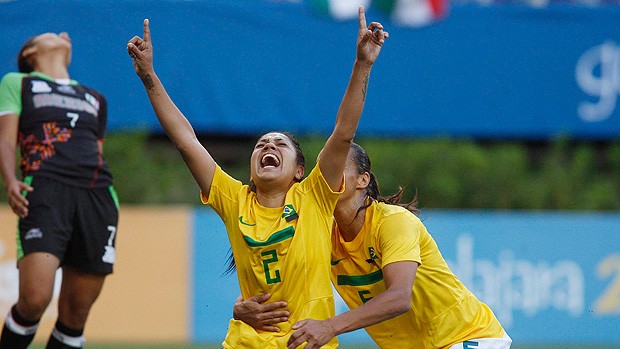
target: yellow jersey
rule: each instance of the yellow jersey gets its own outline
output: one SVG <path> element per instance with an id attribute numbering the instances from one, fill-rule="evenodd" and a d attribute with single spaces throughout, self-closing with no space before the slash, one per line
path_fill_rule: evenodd
<path id="1" fill-rule="evenodd" d="M 201 201 L 215 210 L 224 222 L 232 249 L 242 296 L 246 298 L 269 292 L 272 300 L 287 300 L 290 314 L 288 322 L 279 323 L 280 332 L 266 332 L 255 329 L 241 321 L 231 319 L 226 338 L 222 344 L 224 348 L 284 348 L 292 332 L 291 328 L 296 322 L 305 318 L 326 319 L 335 315 L 334 301 L 330 279 L 331 228 L 333 221 L 333 212 L 340 192 L 332 191 L 317 165 L 303 181 L 294 184 L 287 193 L 284 207 L 272 208 L 264 207 L 259 204 L 255 194 L 249 187 L 229 176 L 218 166 L 215 173 L 208 198 L 201 194 Z M 337 348 L 338 344 L 335 338 L 323 348 Z"/>
<path id="2" fill-rule="evenodd" d="M 382 267 L 390 263 L 401 261 L 414 261 L 419 263 L 414 283 L 410 309 L 407 313 L 366 328 L 369 335 L 382 348 L 418 349 L 431 348 L 448 348 L 453 344 L 476 338 L 500 338 L 506 333 L 489 307 L 475 297 L 459 280 L 452 272 L 443 258 L 434 240 L 418 217 L 402 207 L 374 201 L 366 210 L 365 221 L 361 230 L 354 240 L 346 243 L 334 224 L 332 239 L 333 245 L 331 275 L 332 281 L 337 291 L 350 308 L 356 308 L 386 290 L 382 272 Z"/>

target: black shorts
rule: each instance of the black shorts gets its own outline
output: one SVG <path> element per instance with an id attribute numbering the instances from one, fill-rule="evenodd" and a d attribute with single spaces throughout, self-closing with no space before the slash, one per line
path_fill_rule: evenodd
<path id="1" fill-rule="evenodd" d="M 99 274 L 112 274 L 115 257 L 115 244 L 118 221 L 118 200 L 113 187 L 91 188 L 74 187 L 48 178 L 35 177 L 32 181 L 33 192 L 27 193 L 29 214 L 25 219 L 19 219 L 17 260 L 21 259 L 24 255 L 34 252 L 46 252 L 57 256 L 63 265 L 70 266 L 82 271 Z"/>

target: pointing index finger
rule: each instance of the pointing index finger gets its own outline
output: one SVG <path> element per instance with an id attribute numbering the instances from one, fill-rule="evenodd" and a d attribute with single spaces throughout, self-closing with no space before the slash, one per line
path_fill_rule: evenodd
<path id="1" fill-rule="evenodd" d="M 365 30 L 367 27 L 366 22 L 365 11 L 363 6 L 360 6 L 358 9 L 359 21 L 359 26 L 360 30 Z"/>
<path id="2" fill-rule="evenodd" d="M 150 43 L 151 41 L 150 29 L 149 24 L 149 19 L 145 19 L 144 22 L 144 41 L 147 41 L 145 42 Z"/>

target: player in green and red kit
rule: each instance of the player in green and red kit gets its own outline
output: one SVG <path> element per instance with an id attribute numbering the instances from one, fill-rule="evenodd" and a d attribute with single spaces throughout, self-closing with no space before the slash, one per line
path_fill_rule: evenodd
<path id="1" fill-rule="evenodd" d="M 33 340 L 40 319 L 52 299 L 56 270 L 62 267 L 62 282 L 58 305 L 58 318 L 46 348 L 82 348 L 84 343 L 83 330 L 90 310 L 101 291 L 106 275 L 112 273 L 115 259 L 115 241 L 118 218 L 118 200 L 112 185 L 112 177 L 102 153 L 104 136 L 107 120 L 107 103 L 105 98 L 96 91 L 70 79 L 68 69 L 71 59 L 71 41 L 67 34 L 45 33 L 29 39 L 17 55 L 19 72 L 5 74 L 0 84 L 0 169 L 8 195 L 10 208 L 19 216 L 17 244 L 17 266 L 19 270 L 19 299 L 7 315 L 0 340 L 0 349 L 25 349 Z M 22 179 L 17 178 L 15 164 L 18 144 L 21 152 L 20 164 Z"/>

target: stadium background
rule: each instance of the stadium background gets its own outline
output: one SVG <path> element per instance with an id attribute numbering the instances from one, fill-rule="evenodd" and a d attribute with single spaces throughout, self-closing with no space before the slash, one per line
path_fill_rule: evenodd
<path id="1" fill-rule="evenodd" d="M 365 2 L 369 19 L 382 21 L 392 34 L 373 71 L 366 109 L 358 133 L 359 142 L 368 148 L 385 193 L 402 184 L 421 195 L 423 218 L 455 272 L 494 310 L 515 341 L 514 348 L 558 346 L 620 347 L 620 187 L 620 112 L 616 106 L 620 85 L 620 4 L 613 2 L 532 1 L 452 2 L 441 13 L 407 24 L 396 12 L 386 13 L 386 1 Z M 311 161 L 331 127 L 353 61 L 356 24 L 347 6 L 339 9 L 334 1 L 68 1 L 0 1 L 0 73 L 15 70 L 14 55 L 27 37 L 46 31 L 69 31 L 74 43 L 71 76 L 102 91 L 109 99 L 109 134 L 105 149 L 123 205 L 118 240 L 116 273 L 110 277 L 89 321 L 86 335 L 90 343 L 110 343 L 115 348 L 131 343 L 154 347 L 153 343 L 214 344 L 221 342 L 238 288 L 234 276 L 222 276 L 228 247 L 222 225 L 212 211 L 198 205 L 196 188 L 182 162 L 164 138 L 126 54 L 125 43 L 134 35 L 141 35 L 143 17 L 151 20 L 157 70 L 169 91 L 220 163 L 240 178 L 247 178 L 247 157 L 255 136 L 273 129 L 286 129 L 298 134 Z M 0 209 L 0 313 L 5 313 L 17 297 L 14 243 L 15 220 L 6 205 Z M 341 337 L 344 347 L 373 344 L 361 330 Z M 52 324 L 55 310 L 51 306 L 36 340 L 41 343 Z"/>

